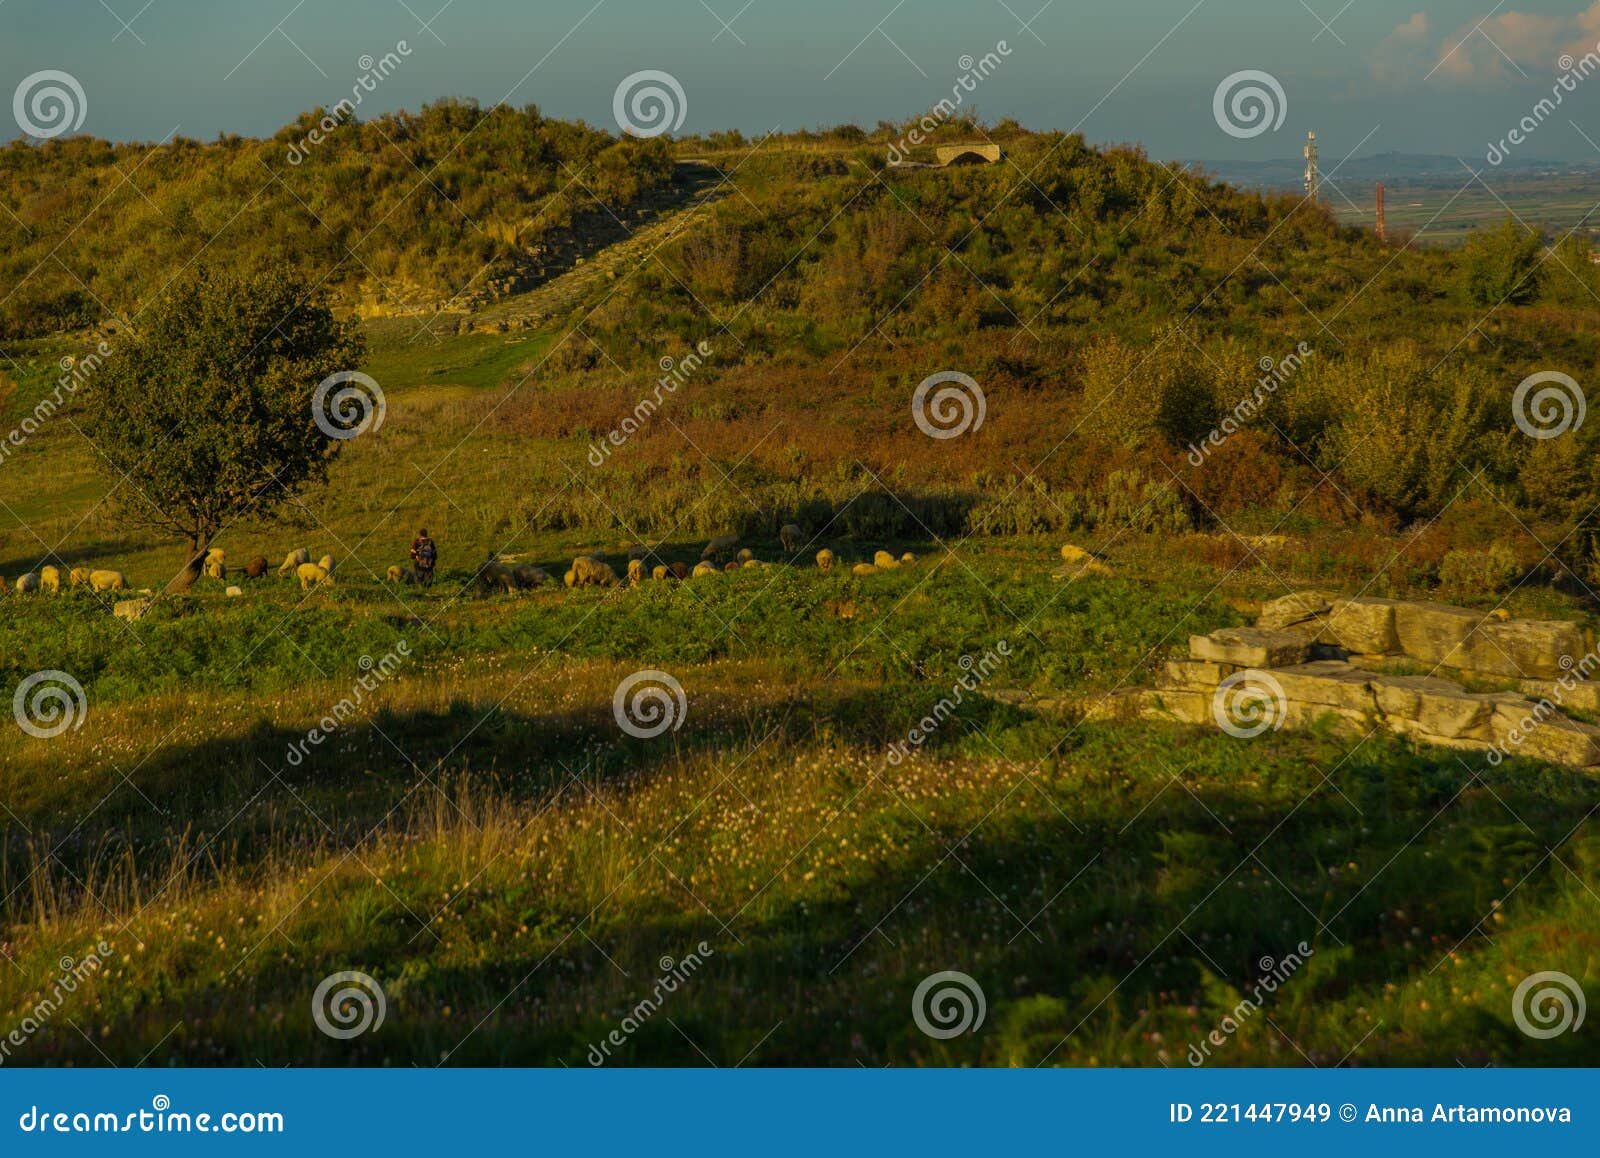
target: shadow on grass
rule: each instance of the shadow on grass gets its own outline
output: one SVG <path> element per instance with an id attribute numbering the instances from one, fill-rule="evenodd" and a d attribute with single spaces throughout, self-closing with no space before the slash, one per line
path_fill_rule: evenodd
<path id="1" fill-rule="evenodd" d="M 1597 1047 L 1582 1034 L 1540 1042 L 1517 1031 L 1499 989 L 1505 969 L 1565 969 L 1577 978 L 1600 930 L 1600 910 L 1575 904 L 1600 870 L 1600 836 L 1573 823 L 1600 795 L 1594 780 L 1544 769 L 1475 775 L 1447 754 L 1373 743 L 1323 776 L 1306 766 L 1328 754 L 1308 739 L 1252 748 L 1177 731 L 1144 737 L 1087 727 L 1072 743 L 1077 776 L 1026 782 L 982 823 L 917 820 L 909 803 L 884 802 L 897 851 L 811 879 L 793 870 L 707 904 L 686 891 L 678 907 L 652 900 L 590 911 L 509 878 L 457 905 L 430 932 L 374 886 L 370 913 L 308 936 L 298 927 L 227 980 L 193 977 L 166 998 L 127 993 L 105 1008 L 111 1057 L 137 1059 L 180 1023 L 162 1048 L 165 1061 L 345 1064 L 588 1064 L 590 1047 L 630 1019 L 609 1060 L 627 1065 L 1156 1064 L 1163 1048 L 1174 1065 L 1273 970 L 1289 974 L 1218 1051 L 1212 1064 L 1593 1064 Z M 308 995 L 324 975 L 354 967 L 380 978 L 391 1006 L 383 1030 L 349 1042 L 329 1040 L 312 1025 Z M 950 969 L 969 974 L 984 991 L 988 1017 L 977 1031 L 941 1042 L 922 1033 L 911 1016 L 912 993 L 925 977 Z M 677 852 L 634 850 L 627 863 L 680 885 L 698 865 Z M 663 998 L 655 989 L 666 956 L 680 962 L 703 940 L 710 950 L 692 976 Z M 100 1063 L 68 1033 L 51 1033 L 52 1047 L 85 1064 Z M 1151 760 L 1160 741 L 1185 760 L 1174 773 Z M 1400 989 L 1417 994 L 1401 1015 L 1377 1010 Z M 1484 993 L 1454 991 L 1469 975 Z"/>
<path id="2" fill-rule="evenodd" d="M 287 847 L 353 848 L 375 832 L 404 824 L 406 802 L 436 794 L 442 782 L 471 783 L 514 804 L 541 807 L 576 777 L 589 784 L 613 784 L 653 775 L 658 767 L 720 753 L 730 767 L 755 748 L 796 746 L 814 740 L 821 727 L 846 746 L 884 747 L 924 710 L 928 690 L 918 686 L 866 689 L 842 685 L 785 692 L 780 686 L 741 694 L 718 688 L 696 691 L 682 727 L 653 740 L 631 738 L 620 726 L 610 703 L 527 715 L 490 702 L 453 701 L 445 711 L 378 711 L 369 718 L 341 725 L 335 702 L 313 731 L 258 722 L 241 734 L 161 747 L 122 773 L 109 767 L 93 782 L 68 777 L 11 794 L 0 822 L 1 895 L 11 893 L 0 912 L 17 920 L 27 892 L 16 887 L 48 853 L 72 882 L 104 877 L 103 865 L 132 851 L 142 876 L 168 873 L 167 850 L 184 837 L 190 847 L 222 841 L 227 869 L 251 869 Z M 975 727 L 1020 714 L 1008 706 L 980 700 L 968 709 Z"/>

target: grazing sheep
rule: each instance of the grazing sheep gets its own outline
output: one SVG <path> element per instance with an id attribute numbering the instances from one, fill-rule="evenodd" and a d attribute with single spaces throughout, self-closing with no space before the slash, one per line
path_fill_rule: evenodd
<path id="1" fill-rule="evenodd" d="M 735 572 L 739 570 L 741 566 L 739 562 L 730 560 L 723 568 L 723 572 Z"/>
<path id="2" fill-rule="evenodd" d="M 665 565 L 657 565 L 652 569 L 651 576 L 654 581 L 663 581 L 668 578 L 671 573 Z"/>
<path id="3" fill-rule="evenodd" d="M 569 586 L 578 586 L 593 585 L 606 587 L 615 586 L 618 582 L 617 576 L 609 565 L 591 556 L 579 556 L 574 559 L 571 570 L 574 580 Z"/>
<path id="4" fill-rule="evenodd" d="M 39 577 L 37 573 L 29 572 L 18 576 L 15 586 L 16 594 L 22 594 L 37 591 L 39 587 Z"/>
<path id="5" fill-rule="evenodd" d="M 72 568 L 69 573 L 69 587 L 75 587 L 80 586 L 88 581 L 89 575 L 88 569 L 79 567 L 81 568 Z"/>
<path id="6" fill-rule="evenodd" d="M 3 575 L 0 575 L 0 595 L 6 594 L 9 590 L 9 586 L 8 582 Z"/>
<path id="7" fill-rule="evenodd" d="M 549 581 L 549 575 L 542 568 L 524 563 L 514 568 L 514 578 L 519 588 L 529 589 L 541 586 Z"/>
<path id="8" fill-rule="evenodd" d="M 859 563 L 854 566 L 852 570 L 852 574 L 858 577 L 864 577 L 874 575 L 880 572 L 880 568 L 874 564 L 864 563 Z"/>
<path id="9" fill-rule="evenodd" d="M 321 584 L 334 585 L 333 575 L 325 568 L 319 564 L 303 563 L 296 568 L 295 573 L 300 583 L 302 591 L 307 591 L 311 586 Z"/>
<path id="10" fill-rule="evenodd" d="M 563 580 L 564 584 L 567 588 L 573 588 L 576 584 L 576 576 L 574 571 L 570 569 L 564 574 Z"/>
<path id="11" fill-rule="evenodd" d="M 128 585 L 123 574 L 117 571 L 105 570 L 95 570 L 90 572 L 89 581 L 91 588 L 96 592 L 102 592 L 128 589 Z"/>
<path id="12" fill-rule="evenodd" d="M 742 564 L 754 558 L 754 554 L 752 550 L 748 548 L 743 548 L 737 554 L 735 559 L 738 563 Z"/>
<path id="13" fill-rule="evenodd" d="M 324 555 L 316 564 L 331 575 L 335 569 L 334 565 L 334 561 L 331 555 Z"/>
<path id="14" fill-rule="evenodd" d="M 816 559 L 816 563 L 819 569 L 825 571 L 833 569 L 835 558 L 834 554 L 830 549 L 824 548 L 818 552 Z"/>
<path id="15" fill-rule="evenodd" d="M 1115 573 L 1110 567 L 1095 559 L 1091 559 L 1074 571 L 1057 573 L 1066 577 L 1071 581 L 1091 576 L 1110 578 L 1114 577 Z"/>
<path id="16" fill-rule="evenodd" d="M 39 570 L 39 587 L 44 592 L 53 595 L 59 593 L 61 582 L 61 570 L 53 565 L 45 565 Z"/>
<path id="17" fill-rule="evenodd" d="M 887 570 L 897 568 L 899 564 L 898 560 L 890 553 L 884 550 L 879 550 L 874 553 L 873 565 L 880 570 Z"/>
<path id="18" fill-rule="evenodd" d="M 516 589 L 516 581 L 512 569 L 499 561 L 492 551 L 479 569 L 477 578 L 487 593 L 499 588 L 509 593 Z"/>
<path id="19" fill-rule="evenodd" d="M 290 575 L 295 575 L 299 566 L 310 562 L 309 551 L 303 547 L 288 552 L 283 563 L 278 570 L 279 576 Z"/>
<path id="20" fill-rule="evenodd" d="M 793 555 L 798 549 L 803 532 L 800 527 L 794 524 L 787 524 L 780 528 L 779 536 L 781 545 L 784 552 Z"/>
<path id="21" fill-rule="evenodd" d="M 1086 563 L 1092 560 L 1103 559 L 1103 556 L 1069 543 L 1063 545 L 1060 549 L 1060 555 L 1064 562 L 1070 565 Z"/>
<path id="22" fill-rule="evenodd" d="M 690 577 L 690 571 L 688 565 L 681 561 L 676 561 L 671 564 L 669 569 L 671 574 L 680 581 L 685 580 Z"/>
<path id="23" fill-rule="evenodd" d="M 710 562 L 703 560 L 696 565 L 692 573 L 692 578 L 700 578 L 705 576 L 714 575 L 718 573 L 716 566 Z"/>
<path id="24" fill-rule="evenodd" d="M 628 564 L 627 574 L 630 585 L 638 585 L 644 582 L 646 578 L 646 573 L 643 561 L 638 558 L 631 558 Z"/>
<path id="25" fill-rule="evenodd" d="M 901 565 L 914 565 L 917 561 L 917 557 L 912 553 L 908 551 L 903 554 L 900 559 Z"/>
<path id="26" fill-rule="evenodd" d="M 712 538 L 701 553 L 701 560 L 709 560 L 716 556 L 724 555 L 734 550 L 739 542 L 739 536 L 735 534 L 727 534 Z"/>
<path id="27" fill-rule="evenodd" d="M 243 573 L 245 578 L 252 579 L 258 579 L 264 576 L 270 565 L 268 560 L 265 556 L 259 555 L 250 560 L 245 566 Z"/>
<path id="28" fill-rule="evenodd" d="M 766 565 L 760 561 L 753 558 L 743 562 L 742 569 L 760 569 Z"/>
<path id="29" fill-rule="evenodd" d="M 210 548 L 207 553 L 202 564 L 202 572 L 205 576 L 225 582 L 227 571 L 225 561 L 225 552 L 219 548 Z"/>
<path id="30" fill-rule="evenodd" d="M 391 584 L 398 584 L 402 583 L 404 575 L 404 569 L 398 565 L 392 565 L 387 568 L 386 575 L 386 581 Z"/>

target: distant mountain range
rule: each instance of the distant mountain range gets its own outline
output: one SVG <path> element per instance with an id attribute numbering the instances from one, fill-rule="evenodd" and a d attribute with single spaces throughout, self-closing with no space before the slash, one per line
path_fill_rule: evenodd
<path id="1" fill-rule="evenodd" d="M 1486 167 L 1483 157 L 1389 152 L 1342 161 L 1338 155 L 1324 154 L 1321 164 L 1325 181 L 1331 173 L 1338 184 L 1382 181 L 1399 187 L 1409 183 L 1429 183 L 1439 180 L 1467 180 L 1468 169 L 1481 170 Z M 1236 187 L 1255 189 L 1300 189 L 1305 165 L 1300 156 L 1261 161 L 1188 161 Z M 1509 159 L 1496 170 L 1526 176 L 1565 174 L 1600 174 L 1600 162 L 1558 161 L 1543 159 Z"/>

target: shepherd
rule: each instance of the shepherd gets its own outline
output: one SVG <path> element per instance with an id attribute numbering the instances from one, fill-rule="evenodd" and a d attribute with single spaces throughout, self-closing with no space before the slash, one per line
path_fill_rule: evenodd
<path id="1" fill-rule="evenodd" d="M 411 547 L 410 554 L 419 584 L 426 587 L 431 585 L 437 557 L 437 548 L 427 529 L 423 528 L 419 532 Z"/>

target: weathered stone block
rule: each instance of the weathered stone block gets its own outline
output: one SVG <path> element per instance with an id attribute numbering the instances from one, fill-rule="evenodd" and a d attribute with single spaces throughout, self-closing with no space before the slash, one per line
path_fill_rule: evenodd
<path id="1" fill-rule="evenodd" d="M 1481 613 L 1438 603 L 1401 602 L 1394 604 L 1394 619 L 1399 651 L 1425 662 L 1464 668 L 1465 646 L 1469 638 L 1485 619 Z M 1368 648 L 1352 648 L 1363 651 Z"/>
<path id="2" fill-rule="evenodd" d="M 1165 663 L 1162 672 L 1158 677 L 1158 686 L 1172 689 L 1202 691 L 1211 691 L 1225 678 L 1240 669 L 1233 665 L 1213 663 L 1199 660 L 1174 660 Z"/>
<path id="3" fill-rule="evenodd" d="M 1361 715 L 1374 710 L 1374 699 L 1369 686 L 1370 675 L 1341 661 L 1319 661 L 1274 670 L 1269 674 L 1278 681 L 1288 701 L 1335 708 Z"/>
<path id="4" fill-rule="evenodd" d="M 1283 706 L 1283 726 L 1295 730 L 1307 729 L 1317 726 L 1326 726 L 1331 721 L 1339 733 L 1351 735 L 1364 735 L 1377 726 L 1365 713 L 1337 708 L 1325 704 L 1291 701 Z"/>
<path id="5" fill-rule="evenodd" d="M 1489 723 L 1499 697 L 1474 694 L 1449 681 L 1430 677 L 1410 677 L 1373 675 L 1372 684 L 1379 707 L 1389 719 L 1406 721 L 1427 734 L 1452 738 L 1487 741 L 1492 738 Z"/>
<path id="6" fill-rule="evenodd" d="M 1496 743 L 1507 753 L 1579 767 L 1600 766 L 1600 728 L 1573 721 L 1543 706 L 1523 700 L 1520 705 L 1509 700 L 1498 705 L 1491 722 Z"/>
<path id="7" fill-rule="evenodd" d="M 1481 752 L 1489 750 L 1493 745 L 1486 740 L 1438 735 L 1427 732 L 1416 722 L 1404 719 L 1394 719 L 1389 722 L 1391 727 L 1396 733 L 1429 744 L 1467 751 Z"/>
<path id="8" fill-rule="evenodd" d="M 1213 695 L 1209 693 L 1174 690 L 1145 691 L 1141 696 L 1141 715 L 1149 718 L 1175 721 L 1191 724 L 1205 724 L 1214 725 L 1212 706 Z"/>
<path id="9" fill-rule="evenodd" d="M 1396 601 L 1370 598 L 1337 599 L 1330 611 L 1322 638 L 1335 643 L 1354 653 L 1390 655 L 1400 652 L 1400 643 L 1396 628 Z"/>
<path id="10" fill-rule="evenodd" d="M 1482 624 L 1467 641 L 1464 661 L 1453 665 L 1474 671 L 1519 678 L 1537 678 L 1558 679 L 1585 654 L 1585 641 L 1578 625 L 1570 622 L 1521 620 L 1500 621 L 1492 620 Z M 1566 656 L 1568 661 L 1564 667 L 1561 658 Z"/>
<path id="11" fill-rule="evenodd" d="M 1600 712 L 1600 683 L 1585 681 L 1571 681 L 1524 679 L 1518 685 L 1523 694 L 1535 700 L 1547 700 L 1560 707 L 1586 712 Z"/>
<path id="12" fill-rule="evenodd" d="M 1279 630 L 1312 620 L 1328 610 L 1330 606 L 1329 600 L 1323 595 L 1313 592 L 1306 592 L 1287 595 L 1267 602 L 1263 606 L 1257 625 L 1261 630 Z"/>
<path id="13" fill-rule="evenodd" d="M 1190 640 L 1190 655 L 1194 659 L 1254 668 L 1272 668 L 1304 663 L 1309 649 L 1309 642 L 1304 636 L 1282 631 L 1268 631 L 1257 628 L 1242 627 L 1219 630 L 1208 636 L 1193 636 Z"/>

